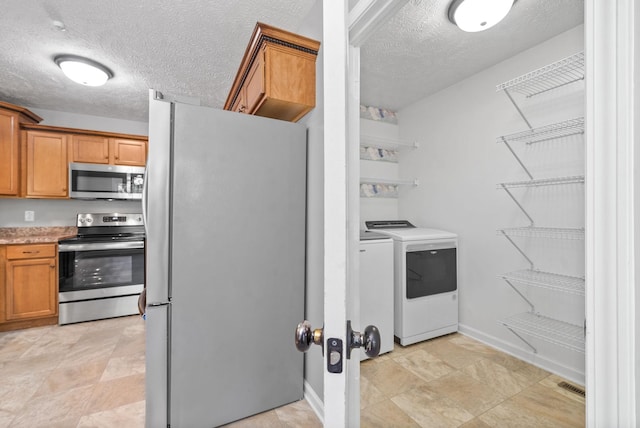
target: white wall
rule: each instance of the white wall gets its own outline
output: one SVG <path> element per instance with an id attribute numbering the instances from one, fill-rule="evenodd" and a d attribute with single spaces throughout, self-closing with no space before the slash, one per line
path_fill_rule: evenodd
<path id="1" fill-rule="evenodd" d="M 0 198 L 0 227 L 66 226 L 71 226 L 75 225 L 76 214 L 84 212 L 119 212 L 124 213 L 141 212 L 141 205 L 139 201 L 95 201 L 40 199 L 22 199 Z M 78 114 L 33 108 L 28 108 L 44 119 L 41 124 L 45 125 L 95 130 L 128 134 L 148 135 L 148 123 Z M 24 210 L 35 211 L 35 222 L 24 222 Z"/>
<path id="2" fill-rule="evenodd" d="M 504 93 L 496 93 L 496 85 L 583 50 L 583 27 L 579 26 L 416 103 L 398 112 L 400 137 L 405 140 L 420 140 L 421 148 L 400 156 L 400 175 L 402 179 L 419 178 L 420 186 L 403 193 L 399 200 L 399 217 L 414 221 L 416 225 L 452 231 L 459 234 L 459 295 L 461 331 L 576 381 L 584 383 L 584 354 L 539 341 L 530 340 L 539 349 L 536 355 L 496 320 L 528 310 L 528 306 L 497 274 L 528 268 L 528 264 L 505 238 L 497 235 L 496 229 L 529 225 L 526 218 L 504 191 L 495 189 L 497 183 L 527 179 L 506 146 L 496 143 L 496 137 L 528 129 Z M 516 191 L 518 198 L 533 216 L 537 226 L 562 227 L 584 227 L 584 186 L 578 185 L 550 186 Z M 517 148 L 536 178 L 584 174 L 584 137 L 572 137 L 561 142 L 547 142 Z M 520 241 L 539 269 L 571 275 L 584 276 L 584 242 L 580 241 L 531 239 Z M 583 84 L 577 83 L 524 102 L 523 109 L 534 127 L 582 116 L 584 112 Z M 520 289 L 536 304 L 536 311 L 579 325 L 584 323 L 584 298 L 525 287 Z"/>

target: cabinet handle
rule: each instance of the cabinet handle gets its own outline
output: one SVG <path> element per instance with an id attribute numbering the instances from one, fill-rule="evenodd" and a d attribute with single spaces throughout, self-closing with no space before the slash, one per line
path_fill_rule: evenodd
<path id="1" fill-rule="evenodd" d="M 244 112 L 246 110 L 246 106 L 242 105 L 241 104 L 239 111 L 240 112 Z"/>
<path id="2" fill-rule="evenodd" d="M 24 251 L 21 253 L 26 254 L 37 254 L 41 252 L 38 250 L 34 250 L 32 251 Z"/>
<path id="3" fill-rule="evenodd" d="M 54 265 L 50 265 L 50 268 L 54 269 L 55 267 L 55 263 Z"/>

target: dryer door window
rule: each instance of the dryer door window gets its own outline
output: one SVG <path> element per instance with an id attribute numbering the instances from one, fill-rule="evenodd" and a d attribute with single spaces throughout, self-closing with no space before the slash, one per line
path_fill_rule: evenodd
<path id="1" fill-rule="evenodd" d="M 434 249 L 406 252 L 406 299 L 412 299 L 449 292 L 456 291 L 457 287 L 456 262 L 456 248 L 448 248 L 446 249 Z"/>

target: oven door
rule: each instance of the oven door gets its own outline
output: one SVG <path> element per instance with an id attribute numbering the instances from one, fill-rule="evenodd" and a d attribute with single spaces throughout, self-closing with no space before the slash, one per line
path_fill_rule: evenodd
<path id="1" fill-rule="evenodd" d="M 140 292 L 144 283 L 144 242 L 140 241 L 130 242 L 87 243 L 66 245 L 62 243 L 59 246 L 59 280 L 60 302 L 94 298 L 101 298 L 126 294 L 128 290 Z"/>

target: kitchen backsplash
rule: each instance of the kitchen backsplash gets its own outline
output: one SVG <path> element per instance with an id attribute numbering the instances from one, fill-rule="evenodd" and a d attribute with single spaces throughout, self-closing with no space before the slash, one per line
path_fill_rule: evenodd
<path id="1" fill-rule="evenodd" d="M 75 226 L 76 214 L 81 213 L 93 213 L 100 212 L 111 213 L 115 212 L 122 213 L 141 213 L 141 201 L 113 201 L 91 200 L 63 200 L 41 199 L 20 199 L 0 198 L 0 227 L 23 227 L 46 226 Z M 34 221 L 25 221 L 25 211 L 33 211 Z"/>

